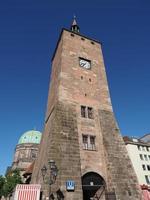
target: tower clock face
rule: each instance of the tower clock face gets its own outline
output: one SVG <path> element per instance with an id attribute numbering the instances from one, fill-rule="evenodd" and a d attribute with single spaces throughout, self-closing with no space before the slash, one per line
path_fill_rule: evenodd
<path id="1" fill-rule="evenodd" d="M 79 58 L 79 65 L 84 68 L 86 69 L 90 69 L 91 67 L 91 62 L 92 61 L 81 58 Z"/>

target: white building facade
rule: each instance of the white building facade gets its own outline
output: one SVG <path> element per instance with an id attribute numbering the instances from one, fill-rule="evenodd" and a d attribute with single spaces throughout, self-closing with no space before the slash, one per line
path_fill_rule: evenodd
<path id="1" fill-rule="evenodd" d="M 146 135 L 139 139 L 132 138 L 126 137 L 124 137 L 124 139 L 128 153 L 130 157 L 132 163 L 136 174 L 140 185 L 146 185 L 150 186 L 150 141 L 144 138 L 148 136 L 149 135 Z M 149 136 L 150 138 L 150 133 Z"/>

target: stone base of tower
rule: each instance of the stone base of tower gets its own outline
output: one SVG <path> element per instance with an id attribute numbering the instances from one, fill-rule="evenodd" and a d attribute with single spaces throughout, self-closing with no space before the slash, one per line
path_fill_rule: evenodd
<path id="1" fill-rule="evenodd" d="M 59 197 L 65 200 L 91 200 L 85 198 L 89 196 L 82 189 L 82 179 L 80 154 L 76 110 L 76 105 L 70 104 L 65 104 L 58 102 L 52 110 L 45 125 L 45 131 L 41 142 L 41 146 L 38 159 L 36 161 L 32 177 L 32 183 L 40 183 L 42 186 L 43 195 L 42 199 L 45 200 L 49 198 L 52 193 L 55 198 Z M 104 185 L 105 189 L 101 194 L 102 187 L 93 196 L 93 200 L 99 199 L 96 197 L 100 197 L 99 200 L 142 200 L 141 191 L 137 181 L 137 179 L 127 152 L 125 145 L 121 136 L 115 120 L 114 116 L 112 112 L 103 110 L 99 110 L 99 116 L 101 129 L 103 137 L 103 142 L 105 154 L 105 160 L 107 168 L 107 178 Z M 46 165 L 47 169 L 49 168 L 48 163 L 49 160 L 54 160 L 58 168 L 58 175 L 54 184 L 48 185 L 50 176 L 48 169 L 43 181 L 43 178 L 41 172 L 43 165 Z M 66 185 L 67 181 L 75 181 L 75 191 L 67 191 Z M 97 174 L 94 172 L 90 172 L 92 175 Z M 100 184 L 103 183 L 103 179 Z"/>
<path id="2" fill-rule="evenodd" d="M 141 190 L 136 177 L 131 161 L 129 157 L 123 140 L 119 132 L 114 115 L 112 112 L 104 110 L 99 110 L 100 124 L 102 130 L 103 138 L 103 143 L 105 150 L 106 164 L 107 168 L 108 178 L 106 185 L 108 193 L 114 191 L 114 192 L 116 196 L 116 200 L 140 200 L 142 199 L 141 194 Z"/>
<path id="3" fill-rule="evenodd" d="M 32 177 L 32 183 L 39 183 L 42 185 L 43 195 L 43 199 L 47 200 L 45 199 L 52 193 L 55 197 L 59 195 L 58 199 L 73 200 L 83 200 L 82 194 L 81 171 L 80 156 L 78 136 L 77 122 L 76 111 L 76 106 L 67 104 L 67 105 L 61 103 L 57 103 L 53 108 L 47 120 L 46 119 L 45 129 L 41 143 L 41 147 L 40 149 L 39 156 L 35 164 Z M 41 172 L 41 170 L 44 164 L 49 169 L 48 162 L 50 160 L 54 160 L 57 166 L 58 170 L 58 174 L 55 183 L 51 185 L 47 184 L 49 183 L 50 174 L 47 169 L 47 173 L 44 178 L 44 182 Z M 75 181 L 75 187 L 74 191 L 67 191 L 66 185 L 67 181 Z"/>

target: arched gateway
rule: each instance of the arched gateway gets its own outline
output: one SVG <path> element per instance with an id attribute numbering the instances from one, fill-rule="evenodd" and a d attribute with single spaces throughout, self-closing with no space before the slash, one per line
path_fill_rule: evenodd
<path id="1" fill-rule="evenodd" d="M 89 172 L 84 175 L 83 174 L 82 181 L 83 196 L 83 200 L 92 200 L 96 199 L 100 200 L 104 193 L 105 189 L 106 186 L 105 181 L 102 176 L 101 176 L 98 174 L 94 172 Z"/>

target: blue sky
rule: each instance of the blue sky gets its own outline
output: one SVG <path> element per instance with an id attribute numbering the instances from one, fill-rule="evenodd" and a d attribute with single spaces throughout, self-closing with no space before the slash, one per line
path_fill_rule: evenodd
<path id="1" fill-rule="evenodd" d="M 43 131 L 44 117 L 46 108 L 48 88 L 51 64 L 51 58 L 60 32 L 62 27 L 69 28 L 74 14 L 77 16 L 77 20 L 82 34 L 101 41 L 103 44 L 103 51 L 112 101 L 115 114 L 120 128 L 123 135 L 138 136 L 138 137 L 150 132 L 150 94 L 149 90 L 150 86 L 150 14 L 150 0 L 95 0 L 91 1 L 83 0 L 70 1 L 65 0 L 61 1 L 55 0 L 1 0 L 0 5 L 0 132 L 1 136 L 0 153 L 0 174 L 4 173 L 7 166 L 11 164 L 15 147 L 22 133 L 28 130 L 35 128 L 40 131 Z"/>

